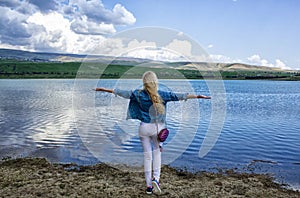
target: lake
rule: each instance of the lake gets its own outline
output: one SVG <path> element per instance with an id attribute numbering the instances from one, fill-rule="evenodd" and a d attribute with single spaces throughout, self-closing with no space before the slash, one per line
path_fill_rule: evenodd
<path id="1" fill-rule="evenodd" d="M 268 173 L 276 177 L 277 182 L 287 183 L 296 189 L 300 188 L 300 82 L 278 81 L 213 81 L 193 80 L 189 81 L 179 80 L 161 80 L 161 89 L 168 89 L 173 91 L 195 93 L 213 96 L 212 100 L 192 100 L 168 103 L 167 110 L 167 123 L 171 133 L 164 148 L 162 163 L 192 171 L 211 171 L 216 172 L 231 168 L 243 172 Z M 137 136 L 138 122 L 133 120 L 126 120 L 126 113 L 128 100 L 106 93 L 102 93 L 91 91 L 96 86 L 104 86 L 110 88 L 134 89 L 140 87 L 140 80 L 72 80 L 68 79 L 34 80 L 4 80 L 0 81 L 0 159 L 11 157 L 45 157 L 51 161 L 64 163 L 73 162 L 82 165 L 94 164 L 98 162 L 123 163 L 135 166 L 142 163 L 142 154 L 141 145 Z"/>

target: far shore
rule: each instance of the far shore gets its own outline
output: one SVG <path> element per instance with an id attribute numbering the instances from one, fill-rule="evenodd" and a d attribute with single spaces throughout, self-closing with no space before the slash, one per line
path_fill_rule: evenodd
<path id="1" fill-rule="evenodd" d="M 79 166 L 75 164 L 54 164 L 49 162 L 43 158 L 19 158 L 17 159 L 9 159 L 0 161 L 0 193 L 1 197 L 150 197 L 145 194 L 145 184 L 143 172 L 134 172 L 113 167 L 102 163 L 91 166 Z M 182 170 L 177 170 L 168 166 L 163 166 L 161 181 L 162 194 L 155 193 L 151 196 L 158 197 L 250 197 L 300 197 L 300 192 L 289 189 L 285 186 L 274 182 L 273 178 L 267 175 L 260 174 L 238 173 L 232 170 L 228 170 L 223 173 L 214 173 L 204 172 L 192 173 Z"/>
<path id="2" fill-rule="evenodd" d="M 131 80 L 139 80 L 141 79 L 139 75 L 139 77 L 131 78 L 125 78 L 119 77 L 121 78 L 116 78 L 98 77 L 90 78 L 92 77 L 86 78 L 76 78 L 76 76 L 72 77 L 58 76 L 53 77 L 37 76 L 26 76 L 22 77 L 18 76 L 14 76 L 6 77 L 0 76 L 0 80 L 41 80 L 64 79 L 69 80 L 82 79 L 101 80 L 99 79 L 105 80 L 118 80 L 122 79 Z M 160 78 L 160 80 L 234 80 L 232 81 L 241 80 L 246 80 L 253 81 L 257 80 L 274 81 L 300 81 L 300 77 L 295 78 L 295 77 L 292 78 L 288 77 L 284 78 L 266 78 L 260 77 L 262 78 L 258 78 L 252 77 L 254 78 Z"/>
<path id="3" fill-rule="evenodd" d="M 120 62 L 108 65 L 100 62 L 97 62 L 90 65 L 85 65 L 83 67 L 81 62 L 37 62 L 8 59 L 0 59 L 0 79 L 75 79 L 76 77 L 102 79 L 118 79 L 122 78 L 135 79 L 140 79 L 144 72 L 150 70 L 154 71 L 158 76 L 159 79 L 171 79 L 212 80 L 269 80 L 300 81 L 300 72 L 297 70 L 293 71 L 285 70 L 281 70 L 264 67 L 252 67 L 244 65 L 243 67 L 235 67 L 231 64 L 215 69 L 202 66 L 197 69 L 193 69 L 187 66 L 183 67 L 184 63 L 175 63 L 167 65 L 163 67 L 151 67 L 137 66 L 136 63 L 129 64 L 128 62 Z"/>

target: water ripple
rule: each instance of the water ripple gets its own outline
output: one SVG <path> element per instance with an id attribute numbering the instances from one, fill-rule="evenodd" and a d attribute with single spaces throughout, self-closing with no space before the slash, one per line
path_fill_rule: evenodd
<path id="1" fill-rule="evenodd" d="M 209 126 L 212 113 L 210 103 L 202 101 L 190 101 L 179 103 L 169 103 L 167 121 L 171 134 L 166 144 L 163 160 L 173 153 L 183 152 L 183 154 L 174 161 L 174 165 L 185 166 L 195 170 L 200 170 L 219 167 L 238 167 L 249 171 L 249 165 L 254 160 L 262 162 L 271 161 L 276 164 L 256 163 L 258 172 L 265 170 L 276 174 L 278 178 L 283 177 L 285 181 L 296 185 L 299 180 L 300 144 L 299 122 L 300 108 L 300 82 L 250 81 L 225 81 L 227 100 L 227 114 L 222 132 L 218 140 L 210 152 L 203 158 L 198 158 L 198 153 Z M 78 104 L 82 106 L 80 117 L 74 123 L 72 100 L 74 92 L 72 90 L 74 81 L 70 80 L 1 80 L 0 87 L 0 158 L 7 156 L 35 156 L 44 157 L 59 162 L 74 162 L 84 164 L 94 163 L 99 160 L 86 148 L 90 146 L 96 150 L 103 147 L 103 140 L 109 138 L 115 146 L 115 150 L 111 151 L 121 154 L 132 151 L 142 155 L 142 150 L 137 131 L 138 122 L 125 120 L 128 101 L 105 93 L 96 94 L 89 89 L 75 90 Z M 210 94 L 204 81 L 190 81 L 197 93 Z M 110 80 L 100 82 L 104 86 L 113 88 L 117 81 Z M 184 92 L 180 80 L 169 84 Z M 174 144 L 171 140 L 178 134 L 183 134 L 179 143 Z M 195 111 L 195 105 L 199 108 L 199 112 L 192 116 L 187 120 L 184 115 L 188 115 Z M 197 128 L 192 140 L 184 135 Z M 94 96 L 94 103 L 86 103 L 86 96 Z M 87 116 L 95 111 L 94 120 L 89 120 Z M 87 87 L 93 88 L 93 83 L 87 80 Z M 78 131 L 81 125 L 88 126 L 82 131 Z M 123 86 L 127 86 L 126 82 Z"/>

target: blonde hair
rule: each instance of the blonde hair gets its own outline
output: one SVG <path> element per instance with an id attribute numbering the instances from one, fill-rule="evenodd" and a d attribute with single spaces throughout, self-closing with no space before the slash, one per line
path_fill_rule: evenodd
<path id="1" fill-rule="evenodd" d="M 158 79 L 155 73 L 151 71 L 148 71 L 144 73 L 142 79 L 143 77 L 144 90 L 146 90 L 150 97 L 152 101 L 153 105 L 155 109 L 158 114 L 164 114 L 165 112 L 165 108 L 163 104 L 163 100 L 162 99 L 158 93 Z"/>

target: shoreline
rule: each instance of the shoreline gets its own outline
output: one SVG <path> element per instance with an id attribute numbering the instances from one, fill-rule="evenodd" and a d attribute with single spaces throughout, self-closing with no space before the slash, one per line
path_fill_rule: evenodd
<path id="1" fill-rule="evenodd" d="M 162 78 L 159 80 L 192 80 L 190 81 L 195 80 L 204 81 L 208 80 L 214 81 L 218 80 L 233 81 L 278 81 L 295 82 L 299 82 L 300 80 L 300 78 L 220 78 L 222 79 L 216 78 L 198 78 L 200 79 L 194 78 Z M 9 78 L 4 78 L 0 76 L 0 80 L 76 80 L 77 78 L 75 77 L 54 77 L 50 78 L 46 77 L 26 77 L 22 78 L 18 77 L 14 78 L 15 77 Z M 102 78 L 98 77 L 100 78 L 80 78 L 77 79 L 83 80 L 119 80 L 122 78 Z M 138 78 L 124 78 L 121 80 L 140 80 L 140 78 L 136 77 Z"/>
<path id="2" fill-rule="evenodd" d="M 4 197 L 36 197 L 40 196 L 45 197 L 142 197 L 147 196 L 145 193 L 145 186 L 144 173 L 118 169 L 102 163 L 86 166 L 79 166 L 75 164 L 57 164 L 48 162 L 45 158 L 18 158 L 0 161 L 0 194 Z M 219 173 L 201 172 L 193 173 L 163 165 L 160 183 L 161 182 L 162 193 L 159 197 L 300 197 L 300 191 L 286 188 L 287 186 L 276 183 L 272 177 L 263 174 L 245 173 L 237 173 L 232 170 L 228 170 L 223 173 Z M 151 196 L 159 195 L 155 193 Z"/>

